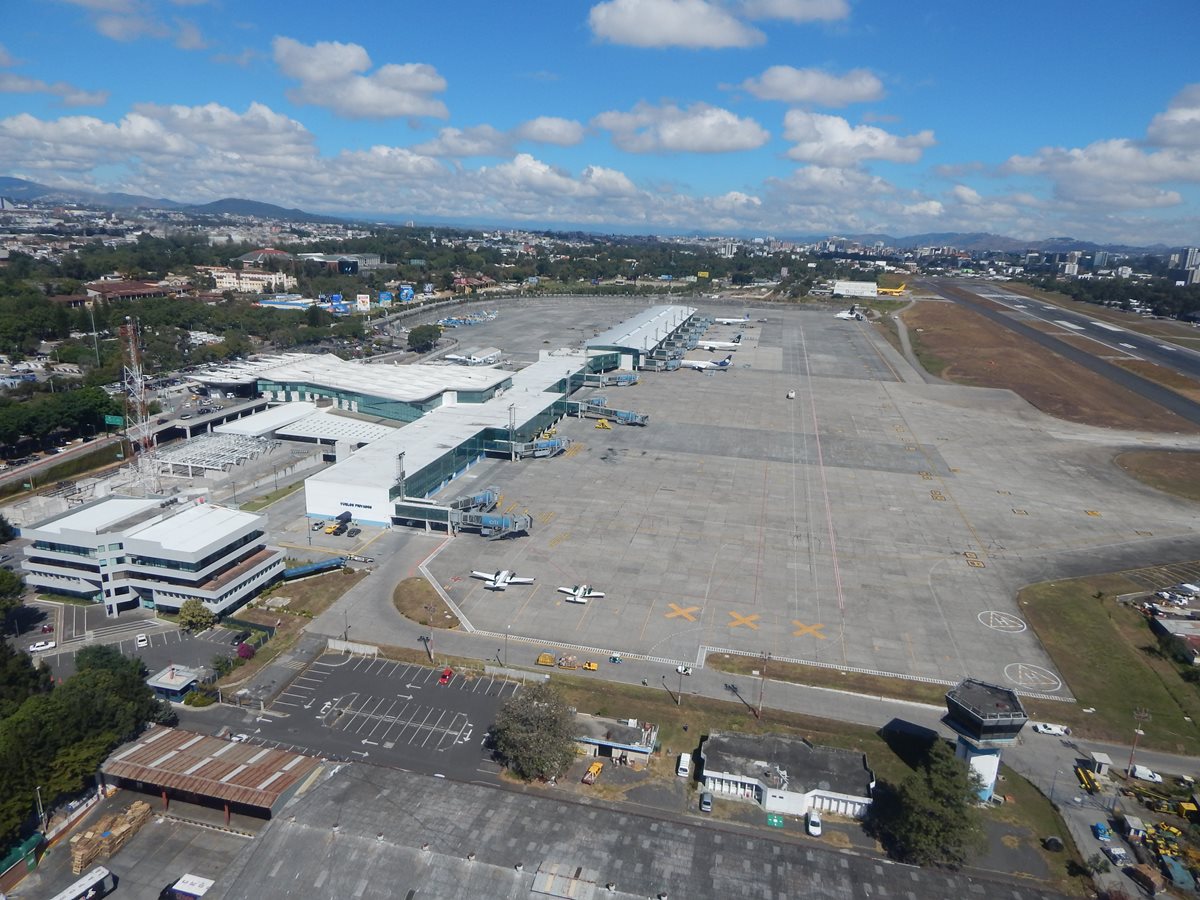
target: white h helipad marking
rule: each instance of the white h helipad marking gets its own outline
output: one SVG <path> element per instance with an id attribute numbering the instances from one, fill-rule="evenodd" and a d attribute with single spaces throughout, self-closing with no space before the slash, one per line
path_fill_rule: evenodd
<path id="1" fill-rule="evenodd" d="M 1004 668 L 1004 676 L 1011 682 L 1020 687 L 1045 693 L 1055 692 L 1061 689 L 1063 683 L 1052 671 L 1039 666 L 1022 663 L 1012 663 Z"/>
<path id="2" fill-rule="evenodd" d="M 977 619 L 984 625 L 992 629 L 1008 633 L 1020 633 L 1026 630 L 1027 626 L 1023 620 L 1013 614 L 1001 611 L 987 610 L 978 614 Z"/>

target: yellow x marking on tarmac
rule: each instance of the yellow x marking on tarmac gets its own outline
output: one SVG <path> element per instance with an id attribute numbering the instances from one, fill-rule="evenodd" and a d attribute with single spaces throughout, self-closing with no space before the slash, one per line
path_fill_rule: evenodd
<path id="1" fill-rule="evenodd" d="M 758 626 L 755 622 L 760 618 L 760 614 L 751 614 L 743 616 L 738 613 L 733 611 L 728 611 L 732 619 L 729 627 L 734 628 L 744 625 L 754 630 L 758 630 Z"/>
<path id="2" fill-rule="evenodd" d="M 820 632 L 823 627 L 823 623 L 818 623 L 811 625 L 807 625 L 797 620 L 793 620 L 793 624 L 797 626 L 797 630 L 793 632 L 793 636 L 800 636 L 811 635 L 816 638 L 824 640 L 828 637 Z"/>
<path id="3" fill-rule="evenodd" d="M 698 606 L 692 606 L 685 608 L 681 607 L 673 602 L 669 602 L 668 605 L 672 611 L 665 614 L 665 617 L 669 619 L 679 617 L 683 618 L 690 622 L 697 621 L 694 613 L 701 608 Z"/>

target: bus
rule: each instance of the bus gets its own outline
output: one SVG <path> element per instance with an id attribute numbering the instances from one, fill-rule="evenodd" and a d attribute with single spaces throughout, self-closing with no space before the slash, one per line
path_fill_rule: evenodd
<path id="1" fill-rule="evenodd" d="M 116 887 L 116 878 L 106 867 L 98 866 L 93 868 L 68 888 L 54 896 L 51 900 L 88 900 L 103 897 L 111 892 Z"/>

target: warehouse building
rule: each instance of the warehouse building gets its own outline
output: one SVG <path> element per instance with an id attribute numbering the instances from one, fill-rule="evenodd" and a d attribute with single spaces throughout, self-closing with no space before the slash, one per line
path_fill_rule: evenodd
<path id="1" fill-rule="evenodd" d="M 858 818 L 864 816 L 872 801 L 875 779 L 864 754 L 839 748 L 819 747 L 801 739 L 778 735 L 723 734 L 714 732 L 701 746 L 703 769 L 701 778 L 705 788 L 718 799 L 724 797 L 758 803 L 768 812 L 800 816 L 813 809 Z"/>
<path id="2" fill-rule="evenodd" d="M 22 536 L 32 541 L 24 550 L 23 567 L 27 584 L 35 589 L 104 603 L 109 615 L 140 605 L 175 613 L 186 600 L 197 598 L 218 616 L 238 608 L 281 574 L 284 567 L 282 551 L 265 545 L 266 516 L 201 502 L 180 506 L 172 499 L 109 496 L 22 529 Z"/>

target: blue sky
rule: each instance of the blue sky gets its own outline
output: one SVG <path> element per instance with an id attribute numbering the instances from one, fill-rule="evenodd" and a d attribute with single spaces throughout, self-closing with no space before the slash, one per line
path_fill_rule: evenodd
<path id="1" fill-rule="evenodd" d="M 185 0 L 15 0 L 7 5 L 0 37 L 0 172 L 56 185 L 125 191 L 199 203 L 233 195 L 331 213 L 664 233 L 796 235 L 986 231 L 1030 239 L 1064 235 L 1102 242 L 1190 245 L 1200 243 L 1200 70 L 1187 42 L 1200 28 L 1200 5 L 1193 0 L 1160 0 L 1153 4 L 1016 0 L 1001 7 L 938 0 L 623 0 L 460 3 Z"/>

